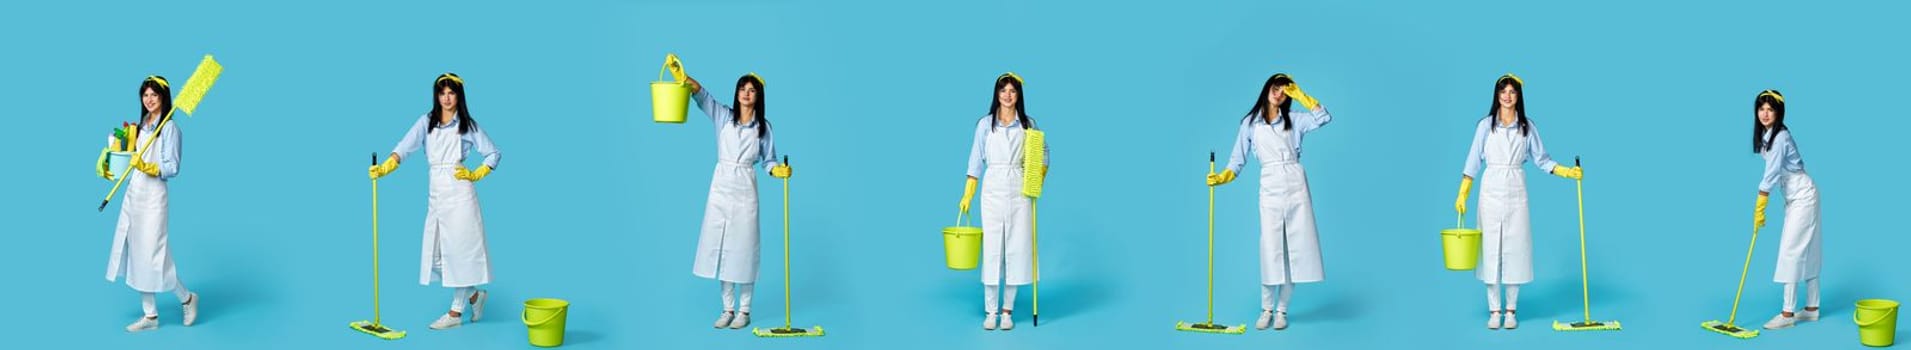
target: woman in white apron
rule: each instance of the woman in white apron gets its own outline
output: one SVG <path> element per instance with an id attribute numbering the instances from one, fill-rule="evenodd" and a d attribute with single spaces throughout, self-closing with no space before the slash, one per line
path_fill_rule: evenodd
<path id="1" fill-rule="evenodd" d="M 1777 90 L 1765 90 L 1755 98 L 1754 152 L 1763 157 L 1765 164 L 1755 205 L 1755 226 L 1764 227 L 1765 213 L 1772 189 L 1782 184 L 1785 190 L 1785 217 L 1773 280 L 1784 285 L 1782 312 L 1764 325 L 1766 329 L 1788 328 L 1802 321 L 1816 321 L 1819 315 L 1819 277 L 1822 264 L 1822 245 L 1820 235 L 1820 212 L 1817 189 L 1811 177 L 1807 174 L 1800 154 L 1784 121 L 1785 105 L 1783 96 Z M 1797 283 L 1806 284 L 1807 300 L 1803 312 L 1795 312 Z"/>
<path id="2" fill-rule="evenodd" d="M 1454 208 L 1463 216 L 1466 211 L 1466 201 L 1475 178 L 1482 182 L 1479 219 L 1483 233 L 1481 261 L 1475 275 L 1486 284 L 1489 313 L 1487 329 L 1516 329 L 1518 323 L 1515 315 L 1520 285 L 1533 281 L 1531 226 L 1524 172 L 1520 166 L 1530 161 L 1538 167 L 1563 178 L 1579 180 L 1583 174 L 1579 168 L 1563 166 L 1551 160 L 1542 143 L 1539 132 L 1524 112 L 1523 81 L 1515 75 L 1508 74 L 1499 78 L 1495 84 L 1495 98 L 1487 116 L 1479 122 L 1463 169 L 1463 179 Z M 1504 310 L 1500 297 L 1504 285 Z M 1483 162 L 1485 167 L 1483 175 L 1479 169 Z"/>
<path id="3" fill-rule="evenodd" d="M 457 74 L 445 73 L 433 82 L 434 107 L 417 120 L 383 163 L 370 168 L 370 177 L 376 179 L 392 172 L 408 154 L 424 149 L 429 168 L 429 192 L 421 255 L 420 285 L 429 285 L 433 280 L 454 291 L 449 311 L 429 326 L 436 331 L 461 326 L 466 303 L 471 306 L 470 318 L 473 323 L 481 319 L 488 293 L 478 287 L 491 282 L 491 271 L 482 216 L 474 183 L 489 175 L 498 165 L 502 154 L 468 113 L 463 81 Z M 473 150 L 484 157 L 483 165 L 474 171 L 462 165 L 467 154 Z"/>
<path id="4" fill-rule="evenodd" d="M 994 96 L 988 113 L 977 122 L 967 168 L 964 193 L 958 209 L 966 213 L 975 197 L 978 176 L 985 180 L 981 202 L 983 239 L 981 269 L 981 279 L 984 286 L 985 315 L 983 326 L 985 330 L 1010 330 L 1014 327 L 1011 315 L 1018 286 L 1032 283 L 1031 200 L 1022 194 L 1023 178 L 1023 143 L 1026 130 L 1036 128 L 1024 108 L 1021 77 L 1013 73 L 1005 73 L 994 81 Z M 1044 147 L 1044 165 L 1051 159 Z"/>
<path id="5" fill-rule="evenodd" d="M 776 148 L 769 122 L 764 117 L 763 80 L 752 72 L 737 80 L 734 99 L 738 107 L 732 108 L 717 101 L 694 79 L 686 77 L 698 106 L 712 120 L 717 136 L 717 164 L 714 169 L 693 268 L 693 275 L 719 280 L 722 311 L 713 326 L 717 328 L 741 329 L 749 325 L 754 283 L 758 278 L 760 246 L 756 169 L 757 164 L 764 164 L 775 178 L 788 178 L 793 169 L 776 161 Z"/>
<path id="6" fill-rule="evenodd" d="M 1261 166 L 1259 202 L 1261 229 L 1259 239 L 1260 252 L 1262 312 L 1256 323 L 1257 329 L 1286 329 L 1286 311 L 1295 284 L 1318 282 L 1324 279 L 1321 253 L 1307 178 L 1298 160 L 1303 136 L 1331 122 L 1332 116 L 1322 107 L 1312 101 L 1287 74 L 1275 74 L 1266 81 L 1254 104 L 1240 123 L 1239 130 L 1225 171 L 1208 177 L 1208 186 L 1218 186 L 1232 181 L 1244 166 L 1247 155 L 1251 153 L 1259 159 Z M 1301 100 L 1306 108 L 1298 113 L 1290 113 L 1295 100 Z"/>
<path id="7" fill-rule="evenodd" d="M 168 181 L 178 175 L 181 161 L 181 137 L 174 123 L 167 121 L 163 127 L 156 125 L 173 110 L 169 83 L 163 77 L 149 76 L 140 86 L 141 118 L 134 147 L 139 147 L 146 140 L 157 137 L 139 156 L 130 160 L 130 167 L 136 170 L 127 174 L 126 189 L 111 248 L 106 277 L 108 281 L 116 281 L 123 273 L 126 285 L 141 293 L 143 317 L 125 327 L 129 333 L 157 329 L 156 293 L 171 291 L 182 302 L 183 326 L 193 326 L 199 301 L 196 293 L 189 291 L 178 279 L 168 237 Z M 118 174 L 102 174 L 110 180 Z"/>

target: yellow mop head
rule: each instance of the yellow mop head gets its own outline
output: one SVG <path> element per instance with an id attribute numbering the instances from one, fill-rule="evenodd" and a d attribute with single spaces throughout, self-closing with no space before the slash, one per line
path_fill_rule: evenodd
<path id="1" fill-rule="evenodd" d="M 174 103 L 177 108 L 186 112 L 189 116 L 193 114 L 197 106 L 216 81 L 223 70 L 222 66 L 214 60 L 213 56 L 208 53 L 202 60 L 194 72 L 188 79 L 186 84 L 174 99 Z"/>
<path id="2" fill-rule="evenodd" d="M 1033 198 L 1039 198 L 1042 192 L 1043 183 L 1046 170 L 1044 132 L 1033 129 L 1025 129 L 1024 147 L 1023 154 L 1024 162 L 1023 175 L 1024 179 L 1023 194 Z"/>

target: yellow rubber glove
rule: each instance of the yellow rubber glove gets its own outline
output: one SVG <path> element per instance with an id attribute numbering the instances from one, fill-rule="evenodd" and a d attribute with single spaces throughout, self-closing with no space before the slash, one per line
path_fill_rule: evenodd
<path id="1" fill-rule="evenodd" d="M 1765 212 L 1769 202 L 1769 194 L 1763 194 L 1758 195 L 1755 204 L 1755 212 L 1754 219 L 1755 227 L 1764 227 L 1766 220 Z"/>
<path id="2" fill-rule="evenodd" d="M 1568 167 L 1561 165 L 1557 165 L 1553 170 L 1553 174 L 1566 179 L 1579 180 L 1583 179 L 1583 172 L 1582 168 L 1576 166 L 1574 167 Z"/>
<path id="3" fill-rule="evenodd" d="M 139 171 L 149 176 L 156 177 L 160 176 L 160 171 L 156 164 L 142 161 L 140 155 L 136 155 L 131 158 L 130 166 Z"/>
<path id="4" fill-rule="evenodd" d="M 471 182 L 476 182 L 482 179 L 489 174 L 493 169 L 488 166 L 482 166 L 476 171 L 471 171 L 460 165 L 454 172 L 454 178 Z"/>
<path id="5" fill-rule="evenodd" d="M 687 80 L 687 76 L 684 72 L 680 59 L 673 53 L 667 54 L 665 66 L 669 72 L 677 82 L 683 82 Z"/>
<path id="6" fill-rule="evenodd" d="M 1306 108 L 1310 110 L 1317 110 L 1319 105 L 1318 101 L 1308 95 L 1298 87 L 1298 84 L 1287 84 L 1282 90 L 1288 97 L 1302 104 Z"/>
<path id="7" fill-rule="evenodd" d="M 965 180 L 965 186 L 961 202 L 960 201 L 959 209 L 964 213 L 968 212 L 973 201 L 977 186 L 977 179 L 970 177 Z"/>
<path id="8" fill-rule="evenodd" d="M 114 174 L 110 174 L 110 166 L 108 160 L 108 156 L 111 151 L 110 147 L 106 148 L 103 148 L 100 153 L 98 163 L 97 172 L 100 177 L 107 180 L 113 180 Z"/>
<path id="9" fill-rule="evenodd" d="M 1224 170 L 1220 173 L 1214 174 L 1209 174 L 1206 179 L 1206 184 L 1209 186 L 1217 186 L 1229 183 L 1236 178 L 1236 173 L 1231 170 Z"/>
<path id="10" fill-rule="evenodd" d="M 1466 203 L 1469 197 L 1473 181 L 1472 177 L 1463 177 L 1459 192 L 1455 202 L 1455 209 L 1460 215 L 1464 216 L 1467 211 Z"/>
<path id="11" fill-rule="evenodd" d="M 389 157 L 382 164 L 369 167 L 369 178 L 375 180 L 387 175 L 396 169 L 399 164 L 397 157 Z"/>
<path id="12" fill-rule="evenodd" d="M 771 176 L 781 179 L 786 179 L 793 175 L 793 170 L 788 164 L 779 164 L 779 165 L 770 169 Z"/>

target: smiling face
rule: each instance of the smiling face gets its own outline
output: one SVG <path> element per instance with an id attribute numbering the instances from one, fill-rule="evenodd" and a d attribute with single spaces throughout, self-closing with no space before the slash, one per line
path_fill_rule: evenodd
<path id="1" fill-rule="evenodd" d="M 1500 89 L 1497 94 L 1498 103 L 1500 108 L 1505 109 L 1514 109 L 1519 99 L 1519 93 L 1512 84 L 1505 84 Z"/>
<path id="2" fill-rule="evenodd" d="M 1014 84 L 1000 84 L 1001 86 L 996 90 L 996 95 L 998 105 L 1006 107 L 1016 106 L 1019 101 L 1020 96 L 1020 92 Z"/>
<path id="3" fill-rule="evenodd" d="M 1777 118 L 1777 112 L 1774 106 L 1770 103 L 1761 103 L 1756 110 L 1756 117 L 1759 124 L 1766 127 L 1771 127 Z"/>
<path id="4" fill-rule="evenodd" d="M 142 89 L 141 96 L 141 101 L 147 115 L 158 115 L 162 96 L 157 92 L 150 88 Z"/>

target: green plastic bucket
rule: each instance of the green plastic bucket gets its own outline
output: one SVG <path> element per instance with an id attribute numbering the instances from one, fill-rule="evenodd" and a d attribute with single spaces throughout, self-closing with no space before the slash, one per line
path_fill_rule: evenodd
<path id="1" fill-rule="evenodd" d="M 1884 347 L 1893 345 L 1896 331 L 1896 322 L 1899 306 L 1899 302 L 1883 299 L 1865 299 L 1857 302 L 1854 314 L 1854 320 L 1859 327 L 1859 337 L 1862 345 L 1874 347 Z"/>
<path id="2" fill-rule="evenodd" d="M 965 214 L 959 214 L 956 226 L 945 227 L 942 231 L 944 238 L 946 263 L 949 269 L 956 270 L 968 270 L 977 268 L 981 250 L 982 231 L 980 227 L 970 226 L 961 226 Z"/>
<path id="3" fill-rule="evenodd" d="M 1474 270 L 1477 266 L 1481 249 L 1481 233 L 1480 229 L 1456 228 L 1441 230 L 1445 268 L 1449 270 L 1458 271 Z"/>
<path id="4" fill-rule="evenodd" d="M 527 300 L 524 304 L 522 319 L 528 329 L 529 341 L 531 345 L 542 347 L 556 347 L 563 343 L 566 319 L 569 303 L 563 299 L 543 298 Z"/>

